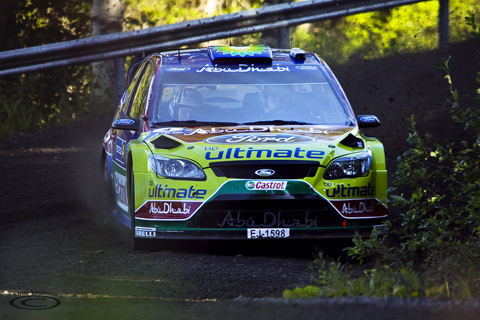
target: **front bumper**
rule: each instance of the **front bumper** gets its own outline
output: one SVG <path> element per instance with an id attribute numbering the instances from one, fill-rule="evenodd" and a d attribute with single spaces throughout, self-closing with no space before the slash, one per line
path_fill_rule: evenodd
<path id="1" fill-rule="evenodd" d="M 290 180 L 286 182 L 284 190 L 253 190 L 247 187 L 250 180 L 230 180 L 225 183 L 211 196 L 202 201 L 193 200 L 147 199 L 135 212 L 135 236 L 139 238 L 180 239 L 246 239 L 251 229 L 288 230 L 288 239 L 345 238 L 351 238 L 357 233 L 363 236 L 369 236 L 374 225 L 381 224 L 386 214 L 386 207 L 374 198 L 343 200 L 348 206 L 349 210 L 342 212 L 337 200 L 329 200 L 318 192 L 307 182 L 300 180 Z M 149 194 L 158 196 L 159 190 L 151 188 Z M 351 210 L 350 202 L 357 206 L 356 212 Z M 162 190 L 161 196 L 166 196 Z M 357 203 L 364 204 L 360 207 Z"/>
<path id="2" fill-rule="evenodd" d="M 150 236 L 142 236 L 136 235 L 135 238 L 158 239 L 185 240 L 191 239 L 206 240 L 247 240 L 248 229 L 231 229 L 213 230 L 209 229 L 195 230 L 191 230 L 159 230 Z M 323 228 L 301 229 L 291 229 L 289 237 L 283 239 L 323 239 L 346 238 L 353 238 L 357 232 L 361 237 L 369 237 L 373 228 L 372 226 L 363 226 L 365 227 L 351 228 Z M 265 240 L 278 239 L 280 238 L 258 238 L 254 240 Z"/>

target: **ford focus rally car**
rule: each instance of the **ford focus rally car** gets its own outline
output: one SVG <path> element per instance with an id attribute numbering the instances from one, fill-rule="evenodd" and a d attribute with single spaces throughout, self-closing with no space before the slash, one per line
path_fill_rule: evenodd
<path id="1" fill-rule="evenodd" d="M 351 237 L 357 232 L 367 235 L 387 216 L 386 190 L 387 176 L 383 146 L 377 139 L 362 134 L 359 128 L 379 126 L 376 116 L 355 116 L 341 87 L 326 63 L 315 54 L 296 49 L 278 50 L 263 46 L 235 47 L 217 46 L 200 49 L 180 50 L 149 55 L 129 72 L 131 80 L 103 142 L 103 166 L 114 216 L 131 229 L 136 246 L 144 239 L 219 239 L 318 238 Z"/>

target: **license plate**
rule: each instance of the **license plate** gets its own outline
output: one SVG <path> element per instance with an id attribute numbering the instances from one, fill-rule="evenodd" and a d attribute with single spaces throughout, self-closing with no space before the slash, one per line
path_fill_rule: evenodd
<path id="1" fill-rule="evenodd" d="M 290 229 L 286 228 L 249 228 L 251 229 L 247 229 L 247 237 L 248 239 L 269 238 L 285 238 L 289 237 Z"/>

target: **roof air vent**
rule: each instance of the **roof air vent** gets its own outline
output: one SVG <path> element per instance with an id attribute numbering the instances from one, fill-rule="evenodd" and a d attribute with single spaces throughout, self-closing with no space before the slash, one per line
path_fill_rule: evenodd
<path id="1" fill-rule="evenodd" d="M 214 64 L 224 64 L 228 65 L 245 63 L 243 64 L 272 64 L 273 58 L 271 47 L 260 45 L 255 46 L 213 46 L 208 48 L 209 54 L 211 59 Z"/>

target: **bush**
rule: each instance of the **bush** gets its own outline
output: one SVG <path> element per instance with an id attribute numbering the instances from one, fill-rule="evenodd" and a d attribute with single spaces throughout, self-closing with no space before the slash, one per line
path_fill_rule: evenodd
<path id="1" fill-rule="evenodd" d="M 408 268 L 402 268 L 395 270 L 386 265 L 377 268 L 365 269 L 362 273 L 358 274 L 351 266 L 347 267 L 338 261 L 326 258 L 321 253 L 314 263 L 317 272 L 313 279 L 314 285 L 284 291 L 283 296 L 286 298 L 311 298 L 321 296 L 333 298 L 363 296 L 366 297 L 381 297 L 390 296 L 404 298 L 417 297 L 422 287 L 421 280 L 417 274 Z M 430 295 L 441 293 L 443 288 L 436 291 L 431 290 L 427 293 Z"/>
<path id="2" fill-rule="evenodd" d="M 91 92 L 89 67 L 83 66 L 63 68 L 41 72 L 8 77 L 0 79 L 0 121 L 3 125 L 0 129 L 0 138 L 14 133 L 38 130 L 94 113 L 104 112 L 108 110 L 105 106 L 94 105 Z"/>
<path id="3" fill-rule="evenodd" d="M 415 126 L 414 116 L 408 119 L 411 125 L 411 132 L 408 138 L 411 148 L 398 158 L 398 168 L 394 176 L 394 184 L 411 191 L 405 194 L 391 195 L 391 204 L 402 208 L 403 212 L 397 220 L 385 222 L 392 232 L 381 238 L 375 231 L 370 239 L 364 240 L 358 237 L 354 239 L 355 246 L 348 249 L 349 255 L 360 260 L 370 257 L 381 256 L 382 261 L 393 267 L 401 267 L 406 266 L 420 272 L 431 270 L 440 271 L 431 275 L 436 282 L 453 277 L 460 270 L 476 271 L 480 255 L 480 243 L 479 239 L 480 229 L 480 107 L 472 107 L 465 110 L 461 109 L 457 101 L 458 92 L 453 86 L 449 62 L 450 58 L 436 66 L 446 72 L 452 98 L 450 101 L 452 118 L 455 122 L 463 126 L 468 138 L 460 143 L 451 142 L 444 144 L 434 142 L 429 134 L 421 136 Z M 466 20 L 478 33 L 473 15 Z M 476 80 L 480 84 L 480 72 Z M 388 192 L 393 192 L 396 188 L 391 188 Z M 477 98 L 480 102 L 480 89 Z"/>
<path id="4" fill-rule="evenodd" d="M 373 265 L 362 274 L 349 273 L 340 263 L 320 257 L 314 262 L 318 270 L 313 280 L 319 288 L 297 288 L 293 291 L 285 290 L 284 297 L 304 297 L 315 293 L 319 296 L 336 297 L 360 295 L 378 297 L 388 296 L 403 297 L 426 297 L 469 298 L 480 294 L 480 106 L 461 109 L 458 103 L 458 92 L 453 85 L 449 64 L 450 58 L 435 66 L 445 71 L 451 94 L 451 107 L 452 119 L 466 131 L 467 139 L 458 143 L 454 142 L 442 143 L 435 142 L 430 134 L 421 135 L 417 130 L 413 115 L 409 120 L 412 129 L 408 139 L 411 147 L 398 158 L 398 168 L 395 174 L 393 184 L 409 192 L 394 194 L 395 188 L 389 188 L 391 205 L 401 207 L 402 212 L 397 219 L 385 221 L 385 225 L 390 231 L 385 235 L 381 235 L 374 229 L 369 240 L 357 236 L 353 239 L 354 247 L 346 248 L 348 256 L 361 262 L 368 260 Z M 473 13 L 466 19 L 467 24 L 472 27 L 474 35 L 479 36 L 479 31 Z M 480 103 L 480 88 L 477 92 L 477 99 Z M 476 80 L 480 85 L 480 72 Z"/>
<path id="5" fill-rule="evenodd" d="M 0 138 L 15 133 L 41 129 L 91 113 L 98 110 L 99 106 L 94 106 L 91 94 L 91 85 L 90 68 L 86 66 L 72 66 L 13 76 L 5 76 L 0 78 L 0 121 L 2 125 L 0 129 Z M 82 38 L 91 35 L 91 1 L 79 0 L 64 1 L 56 0 L 48 1 L 36 0 L 2 1 L 3 6 L 0 20 L 0 50 L 11 50 Z"/>

